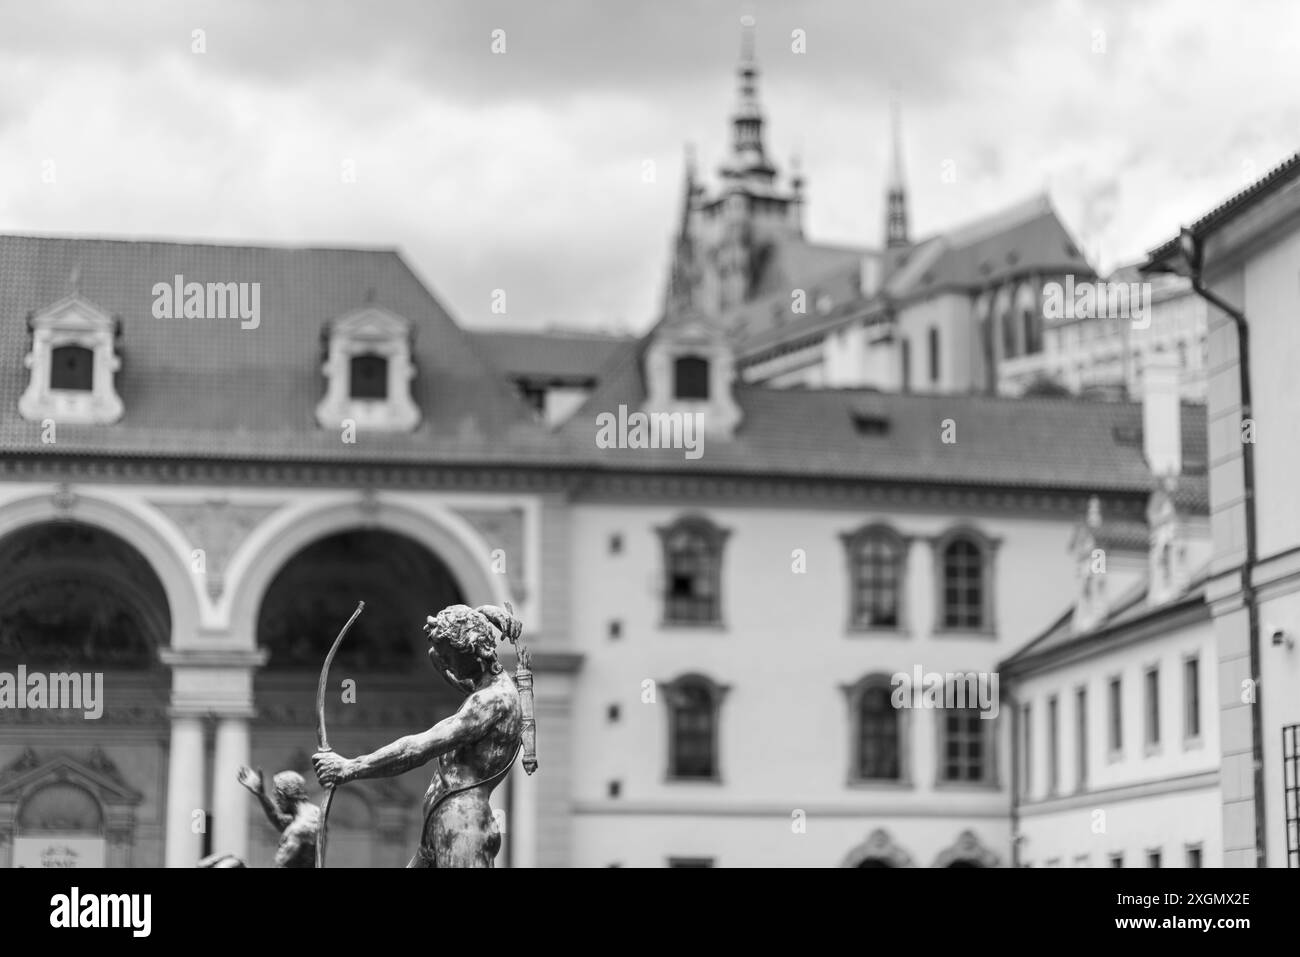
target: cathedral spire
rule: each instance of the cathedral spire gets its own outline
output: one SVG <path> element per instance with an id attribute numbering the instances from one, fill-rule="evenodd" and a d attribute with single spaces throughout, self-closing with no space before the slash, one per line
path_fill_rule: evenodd
<path id="1" fill-rule="evenodd" d="M 678 231 L 675 240 L 665 306 L 665 312 L 681 311 L 695 305 L 698 277 L 693 230 L 691 220 L 699 190 L 697 186 L 694 148 L 688 144 L 685 149 L 684 162 L 684 181 L 681 214 Z"/>
<path id="2" fill-rule="evenodd" d="M 901 110 L 897 90 L 891 98 L 891 158 L 887 186 L 887 206 L 885 235 L 887 249 L 909 246 L 907 207 L 901 150 Z"/>
<path id="3" fill-rule="evenodd" d="M 775 171 L 767 159 L 763 143 L 763 116 L 758 96 L 758 69 L 754 51 L 754 17 L 747 15 L 741 18 L 742 29 L 740 61 L 737 69 L 738 89 L 737 107 L 732 117 L 733 149 L 732 171 L 737 175 L 758 174 L 770 180 Z"/>

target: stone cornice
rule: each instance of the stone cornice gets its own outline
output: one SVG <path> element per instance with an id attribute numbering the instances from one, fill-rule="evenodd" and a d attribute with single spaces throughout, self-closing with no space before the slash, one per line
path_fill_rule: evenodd
<path id="1" fill-rule="evenodd" d="M 1149 492 L 1142 488 L 1102 491 L 1082 486 L 1011 487 L 979 482 L 930 483 L 902 478 L 692 471 L 686 472 L 617 470 L 589 464 L 428 464 L 401 462 L 276 461 L 244 459 L 192 460 L 133 456 L 32 454 L 5 457 L 0 463 L 0 479 L 88 484 L 155 482 L 239 486 L 371 487 L 393 490 L 559 493 L 580 501 L 614 501 L 664 496 L 721 502 L 771 500 L 863 507 L 958 510 L 978 509 L 985 512 L 1066 514 L 1076 518 L 1093 494 L 1101 496 L 1109 513 L 1143 519 Z"/>

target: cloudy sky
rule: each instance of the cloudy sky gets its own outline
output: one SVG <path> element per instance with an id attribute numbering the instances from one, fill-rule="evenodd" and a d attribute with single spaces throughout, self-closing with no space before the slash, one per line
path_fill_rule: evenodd
<path id="1" fill-rule="evenodd" d="M 292 0 L 253 2 L 0 0 L 0 231 L 397 247 L 466 325 L 645 327 L 657 308 L 680 190 L 683 146 L 693 142 L 705 172 L 716 170 L 727 140 L 741 15 L 755 15 L 769 153 L 783 166 L 798 152 L 808 181 L 807 233 L 821 241 L 875 246 L 880 240 L 890 89 L 902 90 L 905 159 L 914 234 L 937 232 L 1047 189 L 1073 232 L 1102 267 L 1132 259 L 1300 147 L 1300 5 L 1289 0 L 1108 2 L 1005 0 L 839 0 L 729 3 L 703 0 L 507 0 Z M 490 312 L 494 289 L 506 290 L 507 315 Z M 806 53 L 791 50 L 795 30 L 805 31 Z M 504 31 L 505 53 L 492 52 L 495 30 Z"/>

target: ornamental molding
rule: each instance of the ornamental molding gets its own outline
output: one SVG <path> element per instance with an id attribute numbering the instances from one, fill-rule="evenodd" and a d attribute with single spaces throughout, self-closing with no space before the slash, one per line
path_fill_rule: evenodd
<path id="1" fill-rule="evenodd" d="M 214 601 L 220 599 L 225 587 L 225 573 L 232 555 L 255 528 L 281 506 L 275 505 L 235 505 L 224 499 L 211 499 L 194 503 L 150 502 L 152 506 L 165 515 L 182 531 L 193 548 L 185 561 L 193 573 L 205 575 L 207 595 Z"/>

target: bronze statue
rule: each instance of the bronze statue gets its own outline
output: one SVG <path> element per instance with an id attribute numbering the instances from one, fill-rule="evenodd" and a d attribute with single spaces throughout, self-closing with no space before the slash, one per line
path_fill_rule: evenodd
<path id="1" fill-rule="evenodd" d="M 429 642 L 428 657 L 445 680 L 467 697 L 456 713 L 425 731 L 403 737 L 371 753 L 348 759 L 331 750 L 319 750 L 312 759 L 319 782 L 329 790 L 353 780 L 397 775 L 437 759 L 423 804 L 424 816 L 421 844 L 407 867 L 492 867 L 502 839 L 488 799 L 523 749 L 525 770 L 531 774 L 536 766 L 528 651 L 519 646 L 516 678 L 507 675 L 497 657 L 496 644 L 503 638 L 517 644 L 523 628 L 509 607 L 454 605 L 427 619 L 424 630 Z"/>
<path id="2" fill-rule="evenodd" d="M 314 868 L 319 817 L 318 810 L 308 799 L 305 782 L 301 775 L 292 771 L 282 771 L 273 778 L 274 800 L 265 794 L 262 771 L 241 766 L 238 772 L 238 781 L 257 798 L 269 821 L 281 834 L 275 857 L 275 866 L 287 868 Z"/>

